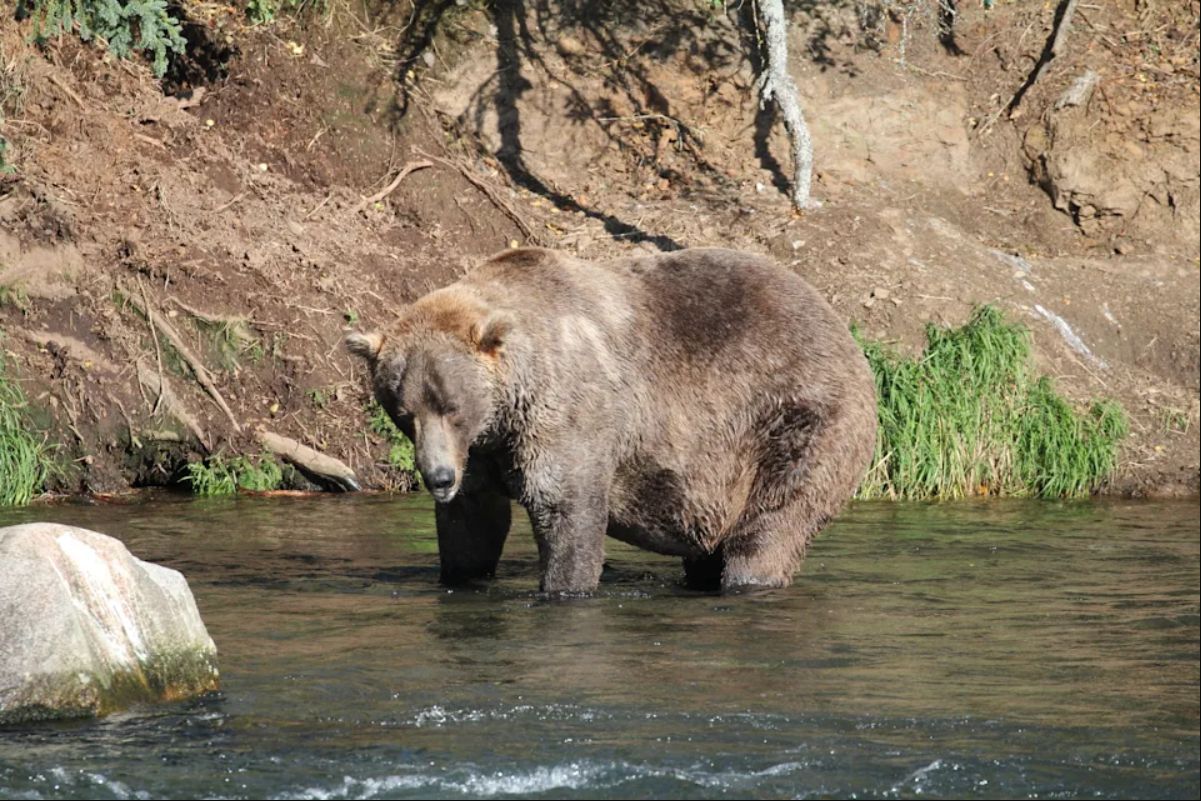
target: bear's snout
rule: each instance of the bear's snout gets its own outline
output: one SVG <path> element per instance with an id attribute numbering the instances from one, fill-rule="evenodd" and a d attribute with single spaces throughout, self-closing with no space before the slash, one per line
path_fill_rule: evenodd
<path id="1" fill-rule="evenodd" d="M 439 466 L 424 475 L 426 486 L 436 495 L 441 495 L 454 486 L 454 468 L 450 467 Z"/>

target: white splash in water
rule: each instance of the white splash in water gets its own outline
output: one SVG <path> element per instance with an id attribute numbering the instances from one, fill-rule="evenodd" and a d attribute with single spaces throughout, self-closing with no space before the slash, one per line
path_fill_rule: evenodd
<path id="1" fill-rule="evenodd" d="M 936 759 L 927 765 L 914 771 L 899 782 L 891 787 L 891 792 L 898 795 L 904 787 L 912 783 L 914 785 L 913 792 L 919 795 L 922 791 L 921 784 L 930 772 L 940 769 L 943 763 L 941 759 Z"/>

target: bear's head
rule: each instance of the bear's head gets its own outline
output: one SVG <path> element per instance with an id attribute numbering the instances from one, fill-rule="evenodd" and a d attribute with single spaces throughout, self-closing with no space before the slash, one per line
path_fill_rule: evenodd
<path id="1" fill-rule="evenodd" d="M 485 304 L 444 290 L 430 294 L 413 305 L 385 333 L 349 333 L 345 339 L 348 351 L 365 359 L 370 369 L 375 397 L 399 428 L 414 444 L 417 465 L 426 485 L 439 503 L 450 502 L 461 487 L 470 448 L 492 428 L 500 397 L 498 371 L 513 323 L 507 312 L 490 310 Z"/>

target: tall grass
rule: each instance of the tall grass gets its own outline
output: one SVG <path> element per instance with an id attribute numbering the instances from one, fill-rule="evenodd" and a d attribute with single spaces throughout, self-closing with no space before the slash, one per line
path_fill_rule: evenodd
<path id="1" fill-rule="evenodd" d="M 231 458 L 215 455 L 206 461 L 189 464 L 187 480 L 195 494 L 209 497 L 235 494 L 239 489 L 262 492 L 277 489 L 281 486 L 283 479 L 282 469 L 271 456 L 264 454 L 256 460 L 241 456 Z"/>
<path id="2" fill-rule="evenodd" d="M 1030 334 L 1023 326 L 1006 322 L 996 307 L 977 307 L 964 327 L 948 329 L 927 325 L 927 348 L 921 356 L 909 360 L 878 342 L 860 340 L 875 375 L 879 407 L 879 431 L 873 464 L 857 494 L 862 498 L 924 499 L 961 497 L 973 494 L 1050 497 L 1078 497 L 1096 490 L 1114 469 L 1117 445 L 1127 432 L 1126 417 L 1114 401 L 1095 402 L 1087 412 L 1078 412 L 1055 391 L 1048 377 L 1033 378 L 1029 370 Z"/>
<path id="3" fill-rule="evenodd" d="M 49 461 L 44 443 L 33 434 L 24 411 L 27 404 L 24 394 L 18 384 L 7 377 L 2 357 L 0 360 L 0 507 L 27 504 L 40 490 L 47 476 Z"/>

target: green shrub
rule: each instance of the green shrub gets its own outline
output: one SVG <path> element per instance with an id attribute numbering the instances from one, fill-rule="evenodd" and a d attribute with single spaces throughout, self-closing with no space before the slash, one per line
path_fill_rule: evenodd
<path id="1" fill-rule="evenodd" d="M 0 358 L 0 506 L 22 505 L 28 503 L 41 489 L 47 476 L 49 463 L 44 443 L 32 433 L 25 411 L 27 404 L 24 394 L 18 384 L 6 376 L 3 362 Z"/>
<path id="2" fill-rule="evenodd" d="M 411 442 L 395 425 L 384 409 L 373 401 L 369 408 L 370 414 L 370 426 L 373 432 L 385 438 L 390 445 L 388 463 L 393 469 L 413 476 L 416 470 L 414 450 Z"/>
<path id="3" fill-rule="evenodd" d="M 240 489 L 263 492 L 278 489 L 283 481 L 282 469 L 271 456 L 264 454 L 255 460 L 240 456 L 227 459 L 219 454 L 203 462 L 189 463 L 187 480 L 195 494 L 208 497 L 234 494 Z"/>
<path id="4" fill-rule="evenodd" d="M 246 16 L 253 24 L 264 24 L 272 22 L 283 11 L 287 11 L 297 15 L 309 9 L 318 10 L 327 8 L 328 4 L 325 0 L 247 0 L 246 7 Z"/>
<path id="5" fill-rule="evenodd" d="M 0 175 L 6 175 L 15 173 L 15 167 L 7 161 L 7 152 L 9 145 L 6 139 L 0 134 Z M 0 123 L 3 123 L 3 117 L 0 115 Z"/>
<path id="6" fill-rule="evenodd" d="M 170 11 L 166 0 L 27 0 L 34 23 L 35 38 L 42 40 L 74 30 L 85 41 L 97 38 L 105 42 L 113 54 L 123 59 L 136 52 L 144 54 L 151 59 L 153 73 L 159 78 L 166 72 L 169 54 L 181 54 L 187 49 L 180 22 Z"/>
<path id="7" fill-rule="evenodd" d="M 1022 325 L 1006 323 L 996 307 L 977 307 L 964 327 L 948 329 L 927 325 L 927 349 L 918 359 L 903 358 L 878 342 L 860 341 L 875 375 L 879 407 L 879 430 L 873 464 L 859 490 L 859 498 L 956 498 L 979 493 L 1020 496 L 1077 497 L 1095 491 L 1114 469 L 1117 445 L 1127 432 L 1126 417 L 1116 402 L 1096 402 L 1086 414 L 1077 413 L 1054 389 L 1048 377 L 1033 379 L 1029 374 L 1030 334 Z"/>

